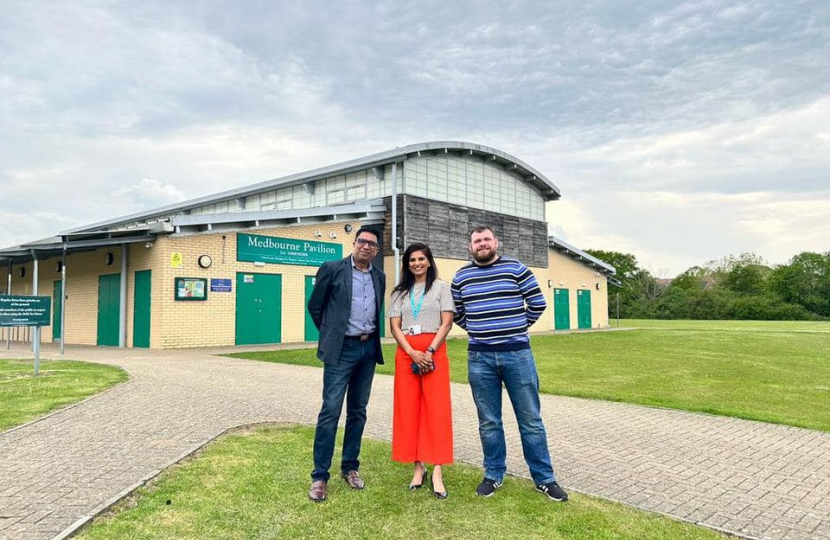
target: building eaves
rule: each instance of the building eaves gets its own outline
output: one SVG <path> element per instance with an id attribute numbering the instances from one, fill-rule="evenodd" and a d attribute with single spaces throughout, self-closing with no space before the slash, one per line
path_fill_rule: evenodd
<path id="1" fill-rule="evenodd" d="M 383 222 L 386 208 L 381 199 L 374 199 L 350 204 L 278 211 L 274 210 L 255 212 L 243 212 L 197 215 L 178 215 L 170 218 L 170 225 L 174 234 L 179 235 L 195 234 L 208 232 L 229 231 L 278 226 L 311 224 L 332 221 L 354 220 L 369 224 Z"/>
<path id="2" fill-rule="evenodd" d="M 575 260 L 600 272 L 609 276 L 615 275 L 616 271 L 615 267 L 585 252 L 554 236 L 548 236 L 548 242 L 550 247 L 564 254 L 569 256 Z"/>

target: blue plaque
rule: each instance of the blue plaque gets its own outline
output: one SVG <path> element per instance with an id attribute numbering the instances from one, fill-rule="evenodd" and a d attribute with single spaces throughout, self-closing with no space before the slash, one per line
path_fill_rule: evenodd
<path id="1" fill-rule="evenodd" d="M 232 292 L 232 279 L 215 278 L 211 278 L 210 283 L 210 292 Z"/>

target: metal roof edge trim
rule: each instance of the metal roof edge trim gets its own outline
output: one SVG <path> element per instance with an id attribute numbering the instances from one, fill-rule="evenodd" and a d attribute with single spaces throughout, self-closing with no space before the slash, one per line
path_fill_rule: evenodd
<path id="1" fill-rule="evenodd" d="M 548 242 L 550 247 L 556 248 L 557 246 L 563 248 L 576 255 L 605 269 L 612 275 L 616 274 L 616 270 L 615 267 L 605 262 L 562 240 L 554 236 L 548 236 Z"/>
<path id="2" fill-rule="evenodd" d="M 59 235 L 68 234 L 166 215 L 229 199 L 251 195 L 279 186 L 284 187 L 291 184 L 314 180 L 357 168 L 365 168 L 407 159 L 408 155 L 422 151 L 433 151 L 442 149 L 455 150 L 467 150 L 497 157 L 522 167 L 551 189 L 557 199 L 561 194 L 561 190 L 549 179 L 535 168 L 506 152 L 484 145 L 460 141 L 433 141 L 414 144 L 310 170 L 192 199 L 185 201 L 111 219 L 63 231 Z"/>

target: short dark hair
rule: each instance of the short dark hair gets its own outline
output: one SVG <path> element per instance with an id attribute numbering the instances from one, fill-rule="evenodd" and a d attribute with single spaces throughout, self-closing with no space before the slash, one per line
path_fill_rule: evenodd
<path id="1" fill-rule="evenodd" d="M 476 233 L 480 233 L 485 231 L 489 231 L 494 234 L 493 235 L 495 238 L 496 234 L 492 227 L 488 225 L 479 225 L 481 226 L 476 226 L 471 229 L 468 235 L 471 239 L 472 234 Z"/>
<path id="2" fill-rule="evenodd" d="M 361 226 L 358 230 L 355 235 L 355 240 L 359 237 L 361 233 L 366 232 L 370 233 L 376 237 L 376 241 L 379 243 L 380 239 L 380 235 L 378 231 L 373 227 L 365 226 Z"/>

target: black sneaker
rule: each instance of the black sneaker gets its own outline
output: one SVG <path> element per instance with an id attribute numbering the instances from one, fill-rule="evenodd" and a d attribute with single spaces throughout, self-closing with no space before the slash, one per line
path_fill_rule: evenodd
<path id="1" fill-rule="evenodd" d="M 476 490 L 476 495 L 484 497 L 489 497 L 493 495 L 498 488 L 502 486 L 502 482 L 493 480 L 485 477 L 481 483 L 478 486 Z"/>
<path id="2" fill-rule="evenodd" d="M 559 502 L 563 502 L 568 500 L 568 494 L 560 487 L 556 481 L 545 484 L 540 484 L 536 486 L 537 490 L 543 493 L 550 499 Z"/>

